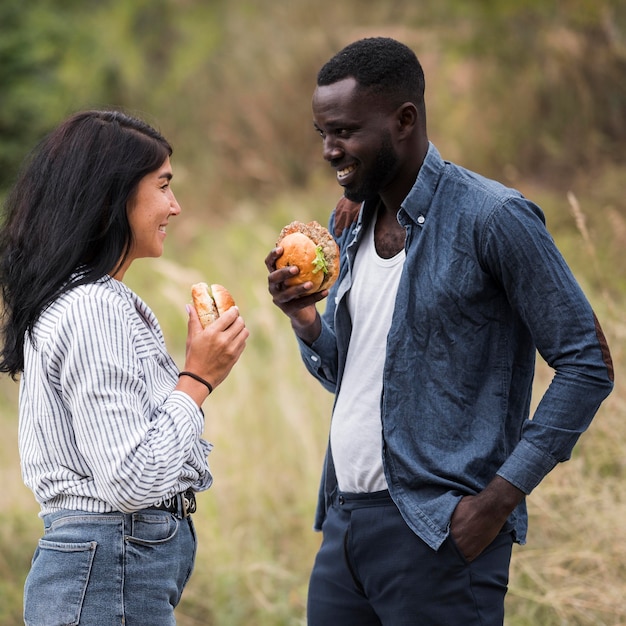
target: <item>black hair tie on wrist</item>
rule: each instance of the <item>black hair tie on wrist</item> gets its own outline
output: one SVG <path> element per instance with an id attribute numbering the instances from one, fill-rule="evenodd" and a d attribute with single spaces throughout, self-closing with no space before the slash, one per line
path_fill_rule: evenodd
<path id="1" fill-rule="evenodd" d="M 201 377 L 191 372 L 187 371 L 181 371 L 178 375 L 179 379 L 182 376 L 187 376 L 192 378 L 204 385 L 208 388 L 210 394 L 213 390 L 213 386 L 207 381 Z"/>

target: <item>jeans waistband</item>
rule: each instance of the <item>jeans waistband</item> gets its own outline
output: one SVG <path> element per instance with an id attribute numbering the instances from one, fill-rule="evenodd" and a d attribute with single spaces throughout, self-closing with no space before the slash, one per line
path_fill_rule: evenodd
<path id="1" fill-rule="evenodd" d="M 160 503 L 148 508 L 163 510 L 167 511 L 182 519 L 196 512 L 197 508 L 194 490 L 190 488 L 184 492 L 177 494 L 171 498 L 167 498 Z"/>
<path id="2" fill-rule="evenodd" d="M 195 493 L 191 488 L 183 492 L 175 495 L 170 498 L 164 499 L 160 503 L 129 513 L 125 513 L 121 511 L 101 512 L 94 512 L 81 509 L 65 508 L 53 510 L 42 515 L 45 525 L 52 523 L 60 517 L 69 517 L 74 516 L 83 517 L 98 517 L 104 520 L 107 518 L 116 518 L 120 516 L 130 520 L 132 516 L 141 513 L 159 510 L 168 512 L 180 519 L 184 519 L 196 512 L 197 508 Z"/>

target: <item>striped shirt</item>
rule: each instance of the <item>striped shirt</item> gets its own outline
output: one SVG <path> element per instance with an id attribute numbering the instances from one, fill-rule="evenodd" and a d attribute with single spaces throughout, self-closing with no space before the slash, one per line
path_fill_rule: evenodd
<path id="1" fill-rule="evenodd" d="M 101 513 L 115 511 L 130 512 L 151 506 L 190 487 L 199 492 L 210 487 L 212 479 L 206 458 L 212 446 L 201 438 L 205 415 L 187 394 L 174 390 L 179 370 L 166 350 L 162 332 L 155 316 L 146 304 L 124 284 L 107 276 L 94 283 L 77 287 L 62 295 L 43 312 L 34 329 L 33 342 L 27 334 L 25 344 L 25 365 L 20 384 L 19 417 L 19 445 L 24 482 L 34 493 L 43 515 L 61 509 L 70 509 Z"/>

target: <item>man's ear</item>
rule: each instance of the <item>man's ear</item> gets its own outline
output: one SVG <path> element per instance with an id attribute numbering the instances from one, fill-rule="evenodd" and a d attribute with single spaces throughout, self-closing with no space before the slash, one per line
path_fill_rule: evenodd
<path id="1" fill-rule="evenodd" d="M 410 102 L 405 102 L 397 108 L 396 113 L 397 125 L 397 129 L 401 136 L 408 136 L 413 132 L 418 122 L 419 114 L 414 104 Z"/>

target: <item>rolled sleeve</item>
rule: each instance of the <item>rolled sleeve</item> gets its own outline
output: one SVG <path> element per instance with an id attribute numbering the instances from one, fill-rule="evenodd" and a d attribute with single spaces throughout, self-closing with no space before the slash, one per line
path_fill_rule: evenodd
<path id="1" fill-rule="evenodd" d="M 497 473 L 503 478 L 528 495 L 558 463 L 557 459 L 535 447 L 532 443 L 522 439 Z"/>

